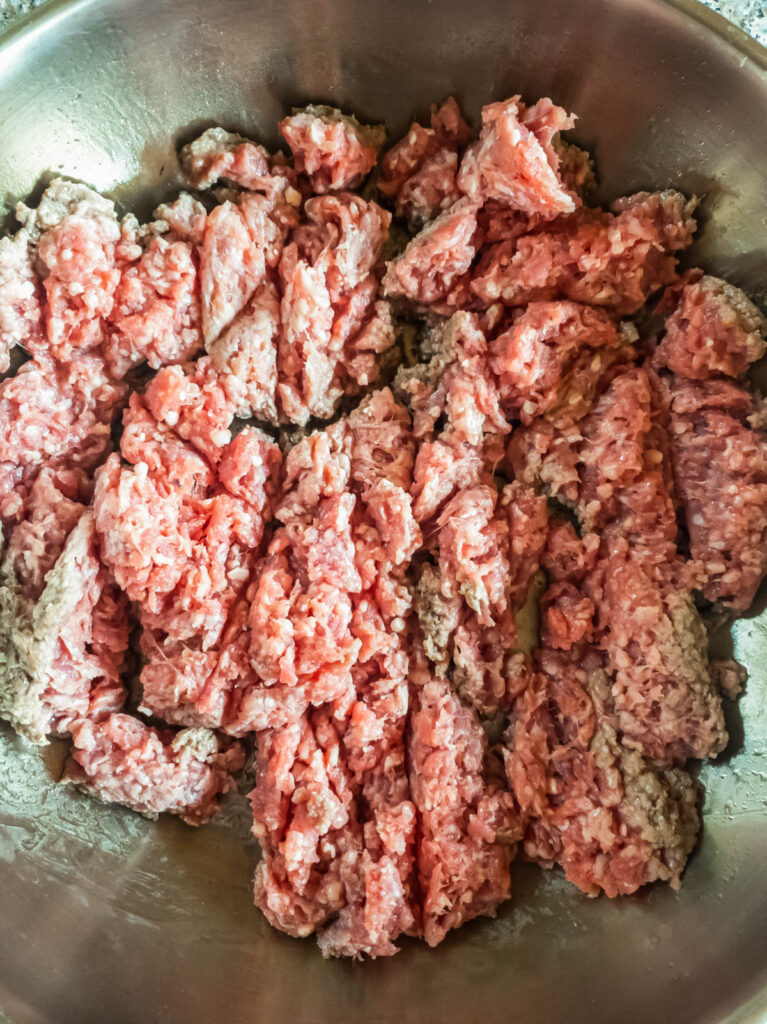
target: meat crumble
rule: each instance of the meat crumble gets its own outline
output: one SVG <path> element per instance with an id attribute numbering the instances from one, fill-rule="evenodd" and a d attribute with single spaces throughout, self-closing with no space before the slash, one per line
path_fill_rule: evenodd
<path id="1" fill-rule="evenodd" d="M 251 759 L 253 833 L 260 846 L 254 900 L 271 925 L 295 937 L 315 936 L 324 957 L 394 955 L 405 935 L 436 945 L 468 919 L 493 914 L 510 896 L 514 857 L 555 867 L 587 895 L 623 896 L 658 880 L 677 889 L 700 828 L 700 791 L 686 763 L 718 755 L 728 743 L 721 697 L 737 698 L 746 675 L 734 661 L 708 661 L 708 618 L 745 612 L 767 573 L 767 419 L 747 371 L 767 350 L 765 316 L 735 285 L 677 263 L 696 231 L 696 200 L 672 189 L 620 198 L 604 209 L 587 204 L 595 179 L 590 155 L 562 136 L 576 118 L 546 98 L 530 105 L 517 96 L 485 107 L 475 134 L 450 96 L 386 150 L 386 131 L 327 106 L 307 106 L 279 122 L 290 156 L 218 127 L 209 129 L 180 152 L 186 190 L 143 225 L 82 184 L 54 179 L 35 208 L 18 206 L 19 231 L 0 240 L 0 713 L 34 743 L 61 736 L 70 747 L 62 781 L 151 817 L 168 812 L 195 826 L 208 822 Z M 651 338 L 633 318 L 662 325 Z M 541 625 L 528 636 L 534 605 Z"/>

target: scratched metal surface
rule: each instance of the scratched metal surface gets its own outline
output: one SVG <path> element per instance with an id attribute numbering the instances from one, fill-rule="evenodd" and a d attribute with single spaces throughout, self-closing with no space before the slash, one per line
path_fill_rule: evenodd
<path id="1" fill-rule="evenodd" d="M 767 1017 L 767 618 L 756 612 L 716 640 L 748 666 L 752 677 L 739 707 L 730 709 L 732 744 L 724 756 L 700 772 L 706 789 L 704 833 L 678 896 L 661 887 L 619 903 L 584 898 L 554 873 L 519 865 L 514 868 L 514 898 L 495 921 L 474 922 L 433 951 L 412 942 L 394 959 L 365 965 L 321 961 L 315 946 L 273 933 L 251 906 L 250 882 L 257 851 L 247 836 L 247 807 L 242 795 L 232 795 L 220 821 L 196 833 L 173 820 L 152 823 L 119 809 L 103 807 L 54 784 L 60 752 L 55 746 L 43 756 L 4 729 L 0 735 L 0 1010 L 12 1024 L 109 1024 L 219 1020 L 276 1024 L 465 1022 L 675 1024 L 755 1024 Z M 578 139 L 595 150 L 605 195 L 670 184 L 703 194 L 704 227 L 693 258 L 765 299 L 767 275 L 767 64 L 764 51 L 732 27 L 693 4 L 640 0 L 441 0 L 371 4 L 362 0 L 80 0 L 54 4 L 0 44 L 0 184 L 5 205 L 36 190 L 51 171 L 81 178 L 143 214 L 176 187 L 175 145 L 214 121 L 272 141 L 275 122 L 287 106 L 307 98 L 334 101 L 400 131 L 435 98 L 454 91 L 475 117 L 481 103 L 519 90 L 531 97 L 546 94 L 579 113 Z"/>

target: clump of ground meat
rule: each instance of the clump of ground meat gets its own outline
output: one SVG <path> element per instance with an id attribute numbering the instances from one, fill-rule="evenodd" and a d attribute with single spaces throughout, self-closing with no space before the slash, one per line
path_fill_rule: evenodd
<path id="1" fill-rule="evenodd" d="M 565 188 L 558 174 L 560 158 L 552 143 L 557 134 L 572 127 L 575 119 L 547 99 L 539 100 L 533 107 L 527 107 L 517 95 L 506 101 L 487 105 L 482 112 L 482 126 L 478 140 L 470 146 L 461 162 L 457 183 L 459 191 L 474 200 L 497 200 L 528 215 L 540 214 L 546 218 L 573 212 L 578 204 L 577 198 Z"/>
<path id="2" fill-rule="evenodd" d="M 55 473 L 43 469 L 32 488 L 27 516 L 13 531 L 0 572 L 0 633 L 2 637 L 2 675 L 0 679 L 0 714 L 31 739 L 42 744 L 50 734 L 63 735 L 81 718 L 97 719 L 124 706 L 126 693 L 119 674 L 128 642 L 127 603 L 99 559 L 93 515 L 83 502 L 87 500 L 88 485 L 73 473 Z"/>
<path id="3" fill-rule="evenodd" d="M 699 828 L 696 786 L 687 773 L 675 767 L 660 767 L 624 745 L 612 708 L 609 683 L 598 656 L 575 647 L 568 654 L 542 649 L 537 655 L 535 672 L 513 711 L 507 739 L 506 767 L 510 786 L 525 824 L 524 855 L 545 865 L 560 864 L 571 881 L 591 896 L 603 891 L 610 897 L 629 894 L 652 881 L 665 880 L 676 889 Z"/>
<path id="4" fill-rule="evenodd" d="M 455 99 L 450 96 L 445 102 L 432 108 L 429 129 L 414 121 L 404 137 L 386 152 L 381 161 L 381 169 L 376 184 L 382 194 L 395 199 L 397 216 L 405 218 L 413 228 L 418 228 L 454 203 L 460 197 L 456 181 L 460 151 L 470 139 L 470 129 L 462 117 Z"/>
<path id="5" fill-rule="evenodd" d="M 374 166 L 386 137 L 384 126 L 373 127 L 360 124 L 355 117 L 343 114 L 335 108 L 324 106 L 309 106 L 280 121 L 279 129 L 292 151 L 296 171 L 306 175 L 314 192 L 319 194 L 356 188 Z"/>
<path id="6" fill-rule="evenodd" d="M 670 447 L 674 475 L 690 544 L 690 553 L 701 569 L 700 589 L 711 602 L 718 602 L 737 613 L 749 608 L 767 569 L 767 441 L 764 431 L 751 425 L 758 415 L 752 396 L 729 379 L 713 377 L 697 382 L 681 377 L 664 378 L 661 392 L 668 411 Z"/>
<path id="7" fill-rule="evenodd" d="M 671 287 L 664 296 L 662 308 L 672 310 L 666 321 L 664 335 L 656 351 L 656 361 L 675 373 L 691 379 L 705 379 L 716 374 L 741 377 L 752 363 L 760 359 L 767 349 L 767 319 L 742 291 L 722 280 L 696 271 L 680 289 Z"/>
<path id="8" fill-rule="evenodd" d="M 435 945 L 466 920 L 493 913 L 510 894 L 509 862 L 518 853 L 548 868 L 558 865 L 583 892 L 622 896 L 656 880 L 677 886 L 699 829 L 698 790 L 683 765 L 719 754 L 727 741 L 721 697 L 736 698 L 746 678 L 736 661 L 708 661 L 707 615 L 745 611 L 767 572 L 767 415 L 744 375 L 765 352 L 765 317 L 735 286 L 695 270 L 679 275 L 676 260 L 693 239 L 695 202 L 672 189 L 628 196 L 601 210 L 586 205 L 594 177 L 589 155 L 563 136 L 575 119 L 547 98 L 529 106 L 518 97 L 485 106 L 475 140 L 451 96 L 383 155 L 364 195 L 378 188 L 382 205 L 355 192 L 375 169 L 386 134 L 326 106 L 296 111 L 279 125 L 293 157 L 213 127 L 180 152 L 185 191 L 142 224 L 84 185 L 56 179 L 35 208 L 18 207 L 19 232 L 0 241 L 0 374 L 0 445 L 0 714 L 37 743 L 58 735 L 70 745 L 64 779 L 96 797 L 151 816 L 171 812 L 194 826 L 209 820 L 254 746 L 253 832 L 261 848 L 253 897 L 270 923 L 293 936 L 314 935 L 324 957 L 392 956 L 405 935 Z M 652 318 L 631 319 L 662 291 Z"/>
<path id="9" fill-rule="evenodd" d="M 218 797 L 234 787 L 233 773 L 243 767 L 244 755 L 240 746 L 220 740 L 212 733 L 202 729 L 171 730 L 154 728 L 128 715 L 116 713 L 99 720 L 85 719 L 72 726 L 72 754 L 65 767 L 64 779 L 102 801 L 119 803 L 149 817 L 155 817 L 160 813 L 176 814 L 191 826 L 205 823 L 217 810 Z"/>
<path id="10" fill-rule="evenodd" d="M 498 904 L 509 897 L 509 864 L 513 842 L 519 838 L 519 827 L 511 800 L 501 785 L 486 782 L 484 760 L 487 740 L 474 711 L 461 705 L 445 679 L 427 677 L 417 691 L 412 715 L 409 752 L 409 776 L 419 824 L 417 871 L 423 902 L 422 934 L 430 946 L 438 945 L 448 931 L 479 915 L 494 915 Z"/>

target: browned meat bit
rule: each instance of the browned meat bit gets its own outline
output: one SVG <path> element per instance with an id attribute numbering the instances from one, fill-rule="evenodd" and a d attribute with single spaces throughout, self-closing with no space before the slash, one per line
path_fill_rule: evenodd
<path id="1" fill-rule="evenodd" d="M 414 605 L 423 637 L 424 651 L 440 676 L 446 676 L 450 661 L 449 642 L 459 622 L 461 601 L 457 594 L 447 598 L 442 591 L 440 569 L 429 563 L 424 563 L 419 570 L 414 591 Z"/>
<path id="2" fill-rule="evenodd" d="M 460 704 L 445 680 L 428 676 L 414 694 L 415 705 L 411 717 L 408 766 L 412 797 L 418 813 L 419 835 L 417 853 L 418 875 L 423 904 L 423 936 L 430 945 L 437 945 L 449 930 L 479 915 L 494 915 L 497 905 L 509 896 L 509 860 L 519 833 L 509 794 L 496 783 L 484 781 L 485 735 L 474 712 Z"/>
<path id="3" fill-rule="evenodd" d="M 710 671 L 719 690 L 730 700 L 735 700 L 741 695 L 748 676 L 746 669 L 733 659 L 715 659 L 710 662 Z"/>
<path id="4" fill-rule="evenodd" d="M 149 817 L 155 817 L 160 813 L 173 813 L 190 825 L 202 825 L 216 812 L 220 795 L 235 788 L 232 774 L 242 767 L 245 758 L 239 744 L 219 739 L 206 729 L 156 729 L 129 715 L 116 713 L 96 721 L 82 720 L 72 726 L 72 754 L 65 767 L 65 779 L 101 801 L 119 803 Z"/>
<path id="5" fill-rule="evenodd" d="M 596 186 L 594 162 L 589 153 L 576 145 L 557 136 L 553 139 L 552 144 L 559 158 L 558 173 L 565 187 L 582 198 L 588 195 Z"/>
<path id="6" fill-rule="evenodd" d="M 749 421 L 756 411 L 751 395 L 723 377 L 694 383 L 679 376 L 665 381 L 664 392 L 669 414 L 669 431 L 675 480 L 690 540 L 690 553 L 701 569 L 700 587 L 705 597 L 740 613 L 749 607 L 767 570 L 767 436 L 760 430 L 751 429 Z"/>
<path id="7" fill-rule="evenodd" d="M 432 108 L 430 129 L 413 122 L 406 135 L 383 156 L 377 186 L 384 195 L 395 198 L 397 216 L 406 218 L 414 229 L 420 227 L 453 204 L 459 197 L 456 181 L 459 151 L 468 141 L 470 132 L 453 97 L 449 97 L 441 106 Z"/>
<path id="8" fill-rule="evenodd" d="M 507 772 L 510 785 L 526 825 L 523 847 L 525 855 L 545 865 L 561 864 L 569 880 L 591 896 L 602 890 L 610 897 L 632 893 L 650 881 L 665 880 L 678 889 L 685 862 L 694 845 L 699 826 L 696 786 L 684 770 L 657 767 L 623 744 L 611 705 L 609 678 L 602 669 L 599 656 L 579 647 L 567 654 L 543 650 L 537 654 L 537 669 L 531 684 L 517 701 L 508 734 Z"/>
<path id="9" fill-rule="evenodd" d="M 355 188 L 372 169 L 377 161 L 378 153 L 386 139 L 385 127 L 363 125 L 354 117 L 328 106 L 309 106 L 280 121 L 279 130 L 292 150 L 296 172 L 306 174 L 314 192 L 321 194 Z"/>
<path id="10" fill-rule="evenodd" d="M 733 377 L 741 377 L 748 369 L 749 365 L 762 357 L 767 349 L 765 339 L 767 321 L 760 311 L 741 290 L 718 278 L 694 271 L 687 275 L 681 288 L 671 287 L 664 296 L 661 308 L 672 313 L 667 319 L 665 333 L 656 351 L 655 360 L 675 373 L 691 379 L 703 379 L 719 373 Z"/>

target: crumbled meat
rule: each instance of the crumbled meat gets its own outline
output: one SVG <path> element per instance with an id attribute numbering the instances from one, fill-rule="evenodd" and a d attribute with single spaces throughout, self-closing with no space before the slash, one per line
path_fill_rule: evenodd
<path id="1" fill-rule="evenodd" d="M 295 170 L 308 176 L 313 192 L 321 194 L 331 191 L 339 191 L 356 187 L 374 166 L 386 136 L 384 126 L 364 126 L 352 116 L 345 115 L 335 108 L 323 106 L 309 106 L 303 110 L 297 111 L 279 123 L 279 129 L 293 153 Z"/>
<path id="2" fill-rule="evenodd" d="M 42 314 L 40 298 L 40 284 L 33 266 L 33 251 L 30 245 L 28 232 L 22 229 L 13 237 L 7 236 L 0 239 L 0 373 L 6 373 L 10 365 L 10 352 L 17 345 L 23 346 L 28 352 L 39 351 L 42 345 Z"/>
<path id="3" fill-rule="evenodd" d="M 499 242 L 484 249 L 470 286 L 471 293 L 483 307 L 499 301 L 511 306 L 524 305 L 531 301 L 561 298 L 608 308 L 619 314 L 635 313 L 652 294 L 675 280 L 676 260 L 672 254 L 690 245 L 695 225 L 692 213 L 695 206 L 676 191 L 658 193 L 640 193 L 613 205 L 612 212 L 585 209 L 568 218 L 553 221 L 535 232 Z"/>
<path id="4" fill-rule="evenodd" d="M 384 295 L 391 297 L 402 297 L 417 306 L 432 307 L 436 313 L 460 308 L 465 289 L 461 287 L 476 254 L 477 213 L 478 203 L 464 197 L 421 230 L 409 244 L 403 254 L 390 262 L 383 280 Z"/>
<path id="5" fill-rule="evenodd" d="M 437 945 L 451 928 L 494 910 L 509 894 L 509 864 L 517 849 L 546 868 L 558 864 L 585 893 L 618 896 L 660 879 L 676 888 L 698 831 L 697 788 L 682 766 L 690 758 L 715 757 L 727 742 L 721 698 L 738 696 L 746 674 L 734 660 L 709 661 L 705 614 L 745 611 L 767 571 L 767 405 L 743 379 L 765 350 L 765 318 L 738 288 L 698 270 L 677 274 L 677 258 L 692 240 L 696 202 L 673 190 L 629 196 L 602 210 L 584 205 L 595 181 L 590 156 L 560 136 L 575 120 L 546 98 L 529 107 L 517 97 L 485 107 L 475 142 L 452 96 L 385 153 L 365 192 L 382 196 L 402 221 L 390 235 L 392 212 L 354 192 L 374 168 L 386 134 L 326 106 L 296 111 L 279 125 L 293 158 L 218 127 L 209 129 L 180 152 L 188 187 L 143 224 L 82 184 L 53 180 L 35 209 L 19 206 L 17 235 L 0 240 L 0 375 L 0 457 L 0 714 L 35 742 L 61 735 L 71 747 L 63 778 L 100 799 L 201 825 L 211 817 L 254 742 L 253 832 L 261 847 L 254 898 L 270 923 L 293 936 L 314 934 L 324 957 L 390 957 L 406 935 Z M 136 657 L 141 667 L 136 691 L 123 681 Z M 631 317 L 664 288 L 653 316 Z"/>
<path id="6" fill-rule="evenodd" d="M 422 927 L 424 939 L 432 946 L 439 944 L 448 931 L 479 915 L 494 915 L 498 904 L 509 897 L 509 862 L 512 850 L 509 844 L 518 838 L 517 823 L 508 793 L 500 786 L 486 780 L 484 769 L 486 738 L 474 711 L 461 705 L 444 679 L 428 678 L 415 694 L 411 720 L 408 769 L 412 796 L 418 815 L 417 871 L 422 898 Z"/>
<path id="7" fill-rule="evenodd" d="M 537 671 L 515 707 L 507 738 L 506 766 L 509 783 L 525 825 L 523 848 L 526 856 L 545 865 L 561 864 L 569 880 L 591 896 L 602 890 L 610 897 L 632 893 L 649 882 L 665 879 L 676 889 L 699 828 L 696 785 L 682 769 L 658 767 L 622 743 L 611 705 L 609 683 L 596 658 L 575 647 L 567 654 L 543 649 L 537 654 Z"/>
<path id="8" fill-rule="evenodd" d="M 197 269 L 192 245 L 188 242 L 171 240 L 162 235 L 151 240 L 147 249 L 136 263 L 125 270 L 115 291 L 114 302 L 109 319 L 111 331 L 105 345 L 105 353 L 113 376 L 118 378 L 145 359 L 153 368 L 176 362 L 182 362 L 196 355 L 202 347 Z"/>
<path id="9" fill-rule="evenodd" d="M 719 378 L 698 382 L 675 377 L 665 381 L 663 390 L 669 413 L 669 435 L 675 481 L 689 536 L 691 557 L 700 565 L 702 577 L 700 586 L 705 597 L 741 612 L 749 607 L 767 570 L 767 435 L 748 424 L 755 408 L 751 396 L 732 382 Z"/>
<path id="10" fill-rule="evenodd" d="M 560 418 L 579 419 L 590 406 L 597 382 L 604 369 L 602 350 L 618 347 L 621 338 L 610 318 L 600 310 L 572 302 L 532 302 L 513 322 L 509 329 L 497 336 L 492 345 L 492 366 L 498 377 L 502 403 L 506 414 L 527 424 L 535 417 L 552 411 L 555 406 L 561 409 Z"/>
<path id="11" fill-rule="evenodd" d="M 72 754 L 65 767 L 65 779 L 103 802 L 117 802 L 149 817 L 165 812 L 175 814 L 191 825 L 201 825 L 217 811 L 219 796 L 233 789 L 235 785 L 232 773 L 242 767 L 244 756 L 241 747 L 217 739 L 214 734 L 202 729 L 171 730 L 154 728 L 128 715 L 115 713 L 98 720 L 83 719 L 72 726 Z"/>
<path id="12" fill-rule="evenodd" d="M 459 190 L 475 201 L 498 200 L 529 215 L 538 214 L 549 217 L 573 212 L 578 204 L 577 197 L 567 190 L 558 174 L 559 157 L 551 142 L 556 134 L 573 126 L 574 118 L 547 99 L 540 100 L 533 107 L 526 107 L 518 97 L 485 106 L 482 111 L 482 126 L 478 140 L 470 146 L 462 160 L 457 180 Z"/>
<path id="13" fill-rule="evenodd" d="M 480 444 L 487 433 L 506 434 L 510 429 L 502 411 L 497 381 L 488 362 L 487 344 L 476 315 L 461 311 L 431 331 L 426 355 L 432 356 L 428 362 L 400 369 L 395 379 L 394 389 L 409 403 L 414 416 L 414 430 L 417 437 L 431 436 L 437 423 L 445 418 L 447 430 L 455 440 L 476 446 Z"/>
<path id="14" fill-rule="evenodd" d="M 740 378 L 748 369 L 749 365 L 762 357 L 767 349 L 767 320 L 741 290 L 716 277 L 704 275 L 695 280 L 688 280 L 678 295 L 664 296 L 664 306 L 674 308 L 666 322 L 666 331 L 654 355 L 658 363 L 675 373 L 691 379 L 703 379 L 718 373 Z"/>
<path id="15" fill-rule="evenodd" d="M 459 197 L 456 181 L 459 151 L 468 141 L 470 132 L 453 97 L 449 97 L 441 106 L 432 109 L 429 129 L 414 122 L 405 136 L 383 156 L 377 186 L 384 195 L 395 198 L 397 216 L 407 219 L 411 226 L 418 228 L 452 205 Z"/>
<path id="16" fill-rule="evenodd" d="M 44 469 L 33 486 L 28 518 L 14 530 L 0 573 L 0 715 L 37 743 L 44 743 L 48 734 L 64 734 L 82 717 L 97 718 L 122 708 L 126 695 L 118 674 L 128 642 L 126 603 L 98 559 L 93 514 L 68 492 L 66 483 Z"/>

